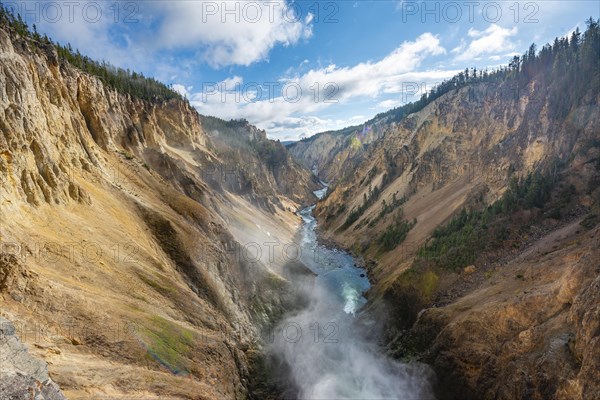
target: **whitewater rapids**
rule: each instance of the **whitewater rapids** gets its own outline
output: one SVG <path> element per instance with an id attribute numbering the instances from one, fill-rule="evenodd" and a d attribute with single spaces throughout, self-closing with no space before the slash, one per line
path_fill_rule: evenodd
<path id="1" fill-rule="evenodd" d="M 317 222 L 312 213 L 314 205 L 301 211 L 304 222 L 301 228 L 300 259 L 316 276 L 310 284 L 300 283 L 310 299 L 310 304 L 301 311 L 288 316 L 278 325 L 280 334 L 275 336 L 271 349 L 289 368 L 288 377 L 299 399 L 392 399 L 415 400 L 434 399 L 430 382 L 433 374 L 427 366 L 419 363 L 400 363 L 385 356 L 375 343 L 371 343 L 364 333 L 364 326 L 358 327 L 356 316 L 366 301 L 363 294 L 371 287 L 365 271 L 357 266 L 352 256 L 348 253 L 320 245 L 315 230 Z M 314 193 L 320 198 L 326 193 L 327 187 Z"/>

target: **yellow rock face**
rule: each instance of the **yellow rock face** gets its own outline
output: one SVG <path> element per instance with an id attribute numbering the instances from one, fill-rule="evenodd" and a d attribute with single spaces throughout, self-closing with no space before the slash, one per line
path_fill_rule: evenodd
<path id="1" fill-rule="evenodd" d="M 0 28 L 0 235 L 3 262 L 0 274 L 1 313 L 15 324 L 21 341 L 31 345 L 31 351 L 48 362 L 50 375 L 69 398 L 97 397 L 237 399 L 247 395 L 250 364 L 244 351 L 256 350 L 259 328 L 281 311 L 285 297 L 278 275 L 282 257 L 250 263 L 242 257 L 239 249 L 250 241 L 290 243 L 300 219 L 291 212 L 310 200 L 311 174 L 291 161 L 268 167 L 252 146 L 269 145 L 262 131 L 248 125 L 237 127 L 235 146 L 219 138 L 219 132 L 205 132 L 202 119 L 189 104 L 175 100 L 164 103 L 145 102 L 106 87 L 101 81 L 55 59 L 50 48 L 47 54 Z M 221 170 L 235 176 L 228 182 Z"/>

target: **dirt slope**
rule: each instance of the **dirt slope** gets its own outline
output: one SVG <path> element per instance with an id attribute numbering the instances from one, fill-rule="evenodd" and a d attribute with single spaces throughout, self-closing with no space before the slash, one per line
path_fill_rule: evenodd
<path id="1" fill-rule="evenodd" d="M 239 120 L 233 125 L 199 116 L 185 101 L 147 102 L 117 92 L 96 79 L 59 60 L 52 46 L 37 45 L 0 26 L 0 237 L 2 257 L 0 295 L 2 316 L 13 322 L 18 335 L 34 355 L 48 361 L 49 373 L 68 398 L 152 398 L 237 399 L 247 397 L 250 363 L 247 355 L 259 349 L 259 331 L 281 313 L 286 299 L 278 262 L 267 264 L 244 256 L 240 250 L 263 227 L 271 233 L 270 241 L 290 242 L 299 220 L 292 212 L 302 203 L 312 202 L 313 181 L 309 172 L 297 166 L 277 144 L 266 139 L 265 133 Z M 244 208 L 243 220 L 235 211 Z"/>
<path id="2" fill-rule="evenodd" d="M 370 309 L 387 323 L 386 336 L 391 354 L 401 358 L 421 358 L 431 364 L 441 377 L 437 395 L 443 399 L 594 399 L 600 396 L 597 362 L 600 358 L 598 301 L 598 217 L 600 210 L 600 86 L 583 84 L 576 73 L 565 73 L 567 65 L 594 72 L 593 79 L 598 79 L 598 58 L 583 66 L 580 58 L 568 54 L 536 72 L 507 70 L 493 81 L 481 80 L 445 91 L 418 111 L 372 130 L 381 133 L 370 137 L 357 130 L 325 133 L 291 146 L 291 152 L 309 166 L 315 165 L 322 176 L 332 178 L 330 194 L 315 207 L 323 235 L 364 258 L 374 284 L 370 293 Z M 453 269 L 453 264 L 417 255 L 424 244 L 433 242 L 434 231 L 468 210 L 483 212 L 509 192 L 514 182 L 523 182 L 536 174 L 552 176 L 555 187 L 550 188 L 547 203 L 508 212 L 479 226 L 464 223 L 465 229 L 441 244 L 436 250 L 459 253 L 476 248 L 472 264 Z M 598 24 L 590 23 L 595 32 L 586 34 L 597 54 Z M 491 231 L 499 233 L 468 240 L 469 235 Z M 409 227 L 406 236 L 399 235 L 397 226 Z M 328 149 L 336 154 L 321 155 L 318 149 Z"/>
<path id="3" fill-rule="evenodd" d="M 471 289 L 446 306 L 427 309 L 422 313 L 409 335 L 416 339 L 424 352 L 423 358 L 436 367 L 439 376 L 441 397 L 451 399 L 597 399 L 600 395 L 600 321 L 600 250 L 600 227 L 590 231 L 580 227 L 578 219 L 541 238 L 519 254 L 476 274 L 461 277 L 472 285 Z"/>

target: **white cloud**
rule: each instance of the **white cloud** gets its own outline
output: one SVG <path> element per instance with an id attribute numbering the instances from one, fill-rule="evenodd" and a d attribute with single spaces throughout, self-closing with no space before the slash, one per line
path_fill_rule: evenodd
<path id="1" fill-rule="evenodd" d="M 62 10 L 63 18 L 57 23 L 51 23 L 42 17 L 37 24 L 41 31 L 64 43 L 69 40 L 74 48 L 78 48 L 97 59 L 105 59 L 119 66 L 132 67 L 154 60 L 164 64 L 160 69 L 174 72 L 195 63 L 204 62 L 216 68 L 234 65 L 246 66 L 267 59 L 271 50 L 278 45 L 285 46 L 293 45 L 312 36 L 313 16 L 304 6 L 296 8 L 302 15 L 296 13 L 295 8 L 289 6 L 288 0 L 260 1 L 237 0 L 233 1 L 134 1 L 120 5 L 119 13 L 115 15 L 117 3 L 84 0 L 72 3 L 74 17 L 71 22 L 67 7 L 57 3 Z M 98 8 L 102 17 L 92 23 L 88 18 L 84 18 L 84 8 L 93 16 Z M 163 60 L 164 55 L 173 55 L 181 51 L 189 52 L 185 60 L 170 57 Z"/>
<path id="2" fill-rule="evenodd" d="M 268 131 L 269 137 L 274 137 L 283 140 L 297 140 L 305 137 L 309 137 L 317 133 L 331 130 L 335 130 L 345 126 L 358 124 L 361 120 L 365 120 L 368 118 L 360 119 L 355 117 L 351 117 L 347 119 L 337 119 L 323 118 L 312 115 L 305 115 L 297 117 L 285 117 L 278 121 L 274 121 L 260 127 Z"/>
<path id="3" fill-rule="evenodd" d="M 311 134 L 327 129 L 336 129 L 348 124 L 348 120 L 340 121 L 315 117 L 315 113 L 336 104 L 346 104 L 351 100 L 361 98 L 374 99 L 383 94 L 407 92 L 406 85 L 418 82 L 420 91 L 424 84 L 431 85 L 453 75 L 456 71 L 441 71 L 417 72 L 413 71 L 429 56 L 445 54 L 445 49 L 441 46 L 438 38 L 427 32 L 413 41 L 405 42 L 381 60 L 364 62 L 352 66 L 342 67 L 332 64 L 319 69 L 312 69 L 303 74 L 280 79 L 272 97 L 266 98 L 266 91 L 255 101 L 243 95 L 246 86 L 242 86 L 242 95 L 237 98 L 233 96 L 221 96 L 220 92 L 207 96 L 197 93 L 191 97 L 192 103 L 203 114 L 214 115 L 224 118 L 245 118 L 265 129 L 273 136 L 280 134 L 294 132 L 297 136 Z M 308 117 L 298 117 L 298 114 L 313 115 Z"/>
<path id="4" fill-rule="evenodd" d="M 388 94 L 403 94 L 408 95 L 412 94 L 420 96 L 422 92 L 431 90 L 433 87 L 447 79 L 448 79 L 462 71 L 463 70 L 429 70 L 425 71 L 419 71 L 409 72 L 398 76 L 385 82 L 383 93 Z"/>
<path id="5" fill-rule="evenodd" d="M 468 36 L 473 39 L 468 44 L 462 39 L 460 45 L 451 51 L 456 54 L 455 61 L 467 61 L 480 59 L 483 56 L 492 56 L 512 50 L 516 47 L 510 39 L 518 34 L 518 29 L 516 26 L 511 29 L 501 27 L 495 24 L 491 24 L 487 29 L 480 31 L 470 28 L 468 32 Z"/>
<path id="6" fill-rule="evenodd" d="M 190 93 L 191 89 L 192 91 L 193 86 L 189 86 L 187 87 L 183 85 L 179 84 L 173 84 L 172 87 L 175 91 L 183 96 L 189 97 Z"/>
<path id="7" fill-rule="evenodd" d="M 224 80 L 218 83 L 220 89 L 223 90 L 234 90 L 238 85 L 242 85 L 243 83 L 243 78 L 236 75 L 232 76 L 234 77 L 224 79 Z"/>
<path id="8" fill-rule="evenodd" d="M 158 31 L 153 37 L 153 43 L 148 43 L 160 49 L 178 50 L 183 49 L 199 49 L 198 54 L 208 63 L 214 67 L 221 67 L 229 65 L 248 65 L 267 58 L 270 50 L 278 44 L 286 46 L 294 44 L 312 35 L 312 14 L 296 15 L 293 9 L 283 0 L 273 2 L 250 2 L 242 1 L 220 2 L 168 1 L 148 2 L 155 15 L 161 15 Z"/>
<path id="9" fill-rule="evenodd" d="M 378 108 L 389 109 L 400 106 L 401 105 L 401 101 L 399 100 L 395 100 L 389 99 L 379 102 L 377 105 Z"/>
<path id="10" fill-rule="evenodd" d="M 375 96 L 389 88 L 391 83 L 402 79 L 406 73 L 413 71 L 427 56 L 445 54 L 445 49 L 441 46 L 438 38 L 430 33 L 424 33 L 413 42 L 405 42 L 381 60 L 376 62 L 363 62 L 351 67 L 339 67 L 333 64 L 321 69 L 309 71 L 303 75 L 292 79 L 290 81 L 308 89 L 318 83 L 321 88 L 330 83 L 338 87 L 337 99 L 342 102 L 352 97 L 363 96 Z"/>
<path id="11" fill-rule="evenodd" d="M 131 45 L 132 41 L 128 34 L 124 33 L 118 37 L 121 46 L 114 45 L 115 37 L 110 35 L 114 22 L 113 18 L 107 17 L 111 12 L 111 4 L 107 2 L 100 2 L 86 0 L 78 2 L 45 2 L 32 2 L 28 5 L 24 2 L 4 2 L 11 10 L 14 5 L 16 11 L 24 15 L 30 25 L 35 24 L 39 31 L 46 34 L 53 40 L 65 45 L 69 43 L 72 47 L 97 60 L 105 60 L 117 65 L 123 65 L 123 61 L 130 59 L 132 55 L 122 47 Z M 52 18 L 45 15 L 51 12 Z"/>

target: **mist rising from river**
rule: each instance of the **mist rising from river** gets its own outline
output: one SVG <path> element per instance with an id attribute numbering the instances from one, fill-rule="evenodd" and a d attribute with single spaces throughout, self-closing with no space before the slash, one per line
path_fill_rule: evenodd
<path id="1" fill-rule="evenodd" d="M 310 300 L 310 304 L 301 311 L 288 316 L 278 325 L 270 350 L 288 366 L 289 381 L 294 386 L 297 397 L 303 399 L 433 399 L 430 381 L 433 373 L 426 365 L 416 363 L 406 364 L 397 362 L 383 355 L 377 345 L 367 339 L 364 325 L 358 325 L 356 315 L 366 301 L 362 294 L 370 287 L 364 270 L 356 266 L 353 258 L 347 253 L 319 245 L 315 230 L 316 222 L 311 214 L 313 207 L 301 211 L 304 222 L 301 233 L 301 261 L 316 274 L 316 278 L 299 277 L 294 281 Z"/>

